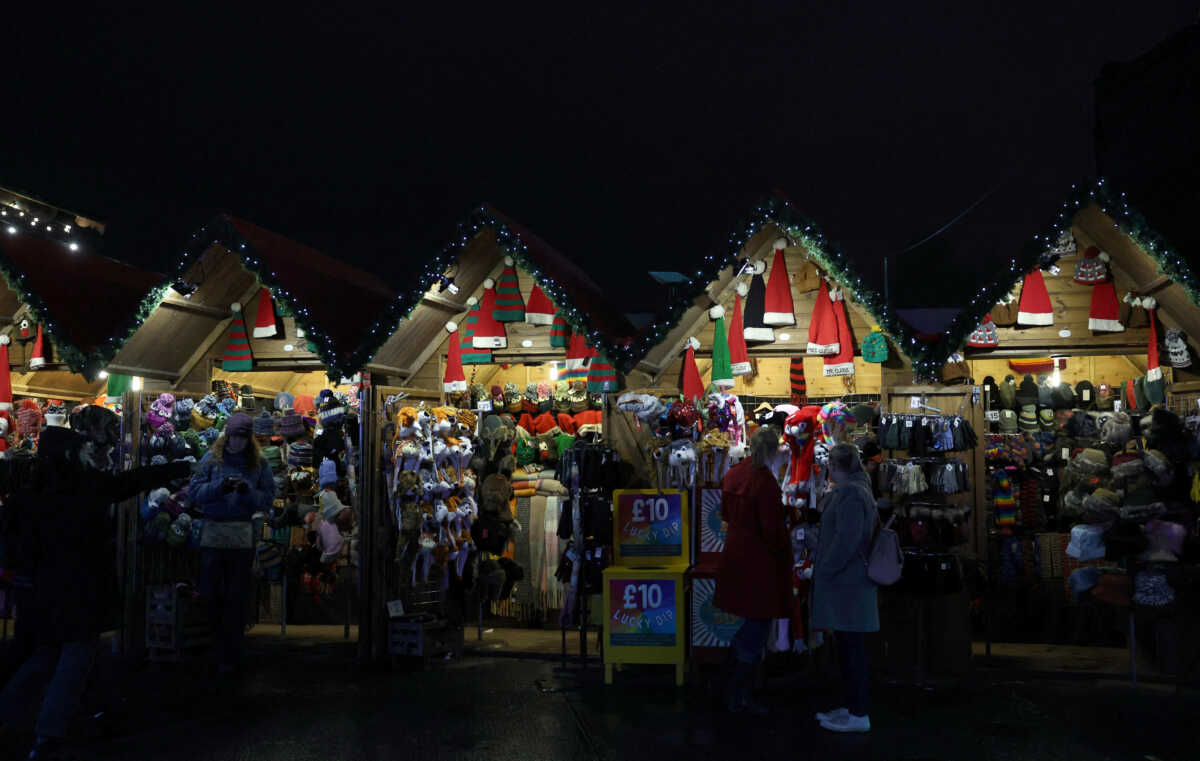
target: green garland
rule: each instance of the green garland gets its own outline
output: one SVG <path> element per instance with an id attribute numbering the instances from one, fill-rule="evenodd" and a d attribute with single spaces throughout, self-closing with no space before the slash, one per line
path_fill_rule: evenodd
<path id="1" fill-rule="evenodd" d="M 89 382 L 94 381 L 101 370 L 107 366 L 126 342 L 155 310 L 166 295 L 167 287 L 165 283 L 154 286 L 140 301 L 136 309 L 116 330 L 113 335 L 104 340 L 99 346 L 89 351 L 83 349 L 74 343 L 48 307 L 40 294 L 30 288 L 26 277 L 3 252 L 3 244 L 0 238 L 0 274 L 10 289 L 16 293 L 20 302 L 27 306 L 50 340 L 56 357 L 72 371 L 81 375 Z"/>
<path id="2" fill-rule="evenodd" d="M 181 279 L 197 258 L 213 245 L 220 245 L 238 258 L 245 269 L 255 275 L 261 284 L 269 289 L 281 310 L 286 311 L 306 333 L 306 340 L 326 366 L 328 378 L 335 381 L 343 377 L 351 377 L 362 369 L 392 334 L 399 319 L 400 304 L 395 301 L 372 325 L 362 343 L 345 355 L 337 353 L 329 335 L 315 325 L 308 309 L 300 304 L 272 270 L 264 265 L 253 245 L 238 232 L 228 215 L 220 215 L 191 235 L 192 243 L 186 250 L 174 272 L 166 282 L 173 283 Z"/>

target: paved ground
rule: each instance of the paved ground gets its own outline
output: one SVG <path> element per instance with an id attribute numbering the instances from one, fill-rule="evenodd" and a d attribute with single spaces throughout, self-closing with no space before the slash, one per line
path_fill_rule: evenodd
<path id="1" fill-rule="evenodd" d="M 256 761 L 360 759 L 618 760 L 696 758 L 787 761 L 839 758 L 881 760 L 1126 759 L 1171 761 L 1196 758 L 1194 720 L 1200 705 L 1200 694 L 1153 686 L 1135 690 L 1115 680 L 1004 681 L 1001 674 L 977 674 L 972 686 L 925 689 L 877 684 L 872 718 L 876 730 L 867 736 L 832 736 L 817 727 L 810 713 L 831 706 L 833 690 L 821 666 L 774 675 L 765 686 L 766 697 L 778 710 L 769 719 L 732 718 L 716 710 L 702 687 L 675 690 L 668 670 L 646 668 L 620 673 L 614 686 L 603 686 L 599 668 L 562 670 L 549 661 L 478 656 L 433 664 L 422 671 L 374 669 L 362 672 L 352 664 L 352 644 L 297 636 L 285 642 L 256 637 L 257 668 L 237 688 L 219 693 L 199 666 L 146 667 L 125 678 L 125 720 L 115 737 L 93 743 L 90 756 L 117 759 L 252 759 Z"/>

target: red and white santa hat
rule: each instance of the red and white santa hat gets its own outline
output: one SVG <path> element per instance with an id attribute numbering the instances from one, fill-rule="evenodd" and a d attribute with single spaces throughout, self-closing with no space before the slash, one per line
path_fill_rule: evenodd
<path id="1" fill-rule="evenodd" d="M 837 355 L 840 350 L 837 321 L 827 283 L 823 277 L 821 279 L 809 329 L 809 338 L 806 353 L 812 355 Z"/>
<path id="2" fill-rule="evenodd" d="M 8 412 L 12 410 L 12 391 L 9 358 L 9 346 L 11 342 L 10 335 L 0 335 L 0 411 Z"/>
<path id="3" fill-rule="evenodd" d="M 794 308 L 790 280 L 785 261 L 784 250 L 787 245 L 787 240 L 782 238 L 775 241 L 774 247 L 775 251 L 774 260 L 766 290 L 764 309 L 764 323 L 769 326 L 790 326 L 795 324 Z"/>
<path id="4" fill-rule="evenodd" d="M 997 347 L 999 343 L 998 329 L 989 313 L 981 323 L 969 336 L 966 343 L 968 347 L 975 348 L 988 349 Z"/>
<path id="5" fill-rule="evenodd" d="M 491 278 L 487 278 L 482 285 L 484 289 L 480 305 L 478 320 L 474 327 L 472 343 L 475 348 L 482 349 L 501 349 L 507 347 L 507 336 L 504 324 L 495 319 L 494 314 L 496 304 L 495 281 Z"/>
<path id="6" fill-rule="evenodd" d="M 700 349 L 700 341 L 694 337 L 689 337 L 687 343 L 681 371 L 681 379 L 682 393 L 685 399 L 697 404 L 704 396 L 704 387 L 695 358 L 695 350 Z"/>
<path id="7" fill-rule="evenodd" d="M 463 367 L 461 351 L 461 342 L 458 335 L 458 324 L 453 321 L 449 321 L 445 324 L 445 328 L 449 334 L 448 351 L 443 381 L 443 390 L 448 393 L 463 392 L 467 390 L 467 383 Z"/>
<path id="8" fill-rule="evenodd" d="M 840 289 L 836 289 L 830 294 L 831 306 L 834 317 L 834 323 L 837 334 L 837 343 L 839 348 L 836 354 L 824 356 L 823 375 L 827 377 L 847 376 L 855 374 L 854 355 L 854 348 L 843 296 Z"/>
<path id="9" fill-rule="evenodd" d="M 1053 324 L 1053 311 L 1042 273 L 1040 269 L 1036 268 L 1025 276 L 1020 298 L 1017 324 L 1032 326 L 1048 326 Z"/>
<path id="10" fill-rule="evenodd" d="M 749 360 L 742 319 L 742 296 L 748 292 L 749 285 L 744 282 L 739 282 L 736 288 L 735 300 L 728 328 L 728 341 L 732 374 L 738 376 L 749 374 L 752 368 Z"/>
<path id="11" fill-rule="evenodd" d="M 1153 382 L 1162 380 L 1163 373 L 1160 365 L 1155 310 L 1158 302 L 1152 297 L 1143 297 L 1142 306 L 1147 310 L 1149 325 L 1149 331 L 1147 357 L 1147 366 L 1146 381 Z"/>
<path id="12" fill-rule="evenodd" d="M 40 369 L 46 365 L 43 329 L 39 322 L 37 329 L 37 333 L 29 363 L 30 369 Z"/>
<path id="13" fill-rule="evenodd" d="M 277 331 L 276 325 L 277 323 L 275 309 L 270 292 L 267 288 L 261 287 L 259 293 L 257 310 L 253 335 L 256 339 L 276 336 Z"/>
<path id="14" fill-rule="evenodd" d="M 556 311 L 555 306 L 545 294 L 539 285 L 535 283 L 532 289 L 527 303 L 525 307 L 525 323 L 539 325 L 552 325 Z"/>
<path id="15" fill-rule="evenodd" d="M 579 332 L 573 332 L 569 341 L 565 359 L 565 369 L 559 376 L 559 380 L 586 380 L 588 373 L 588 366 L 591 358 L 597 356 L 595 349 L 589 346 L 585 336 Z"/>
<path id="16" fill-rule="evenodd" d="M 1120 332 L 1125 330 L 1125 326 L 1120 322 L 1120 306 L 1117 296 L 1114 283 L 1110 280 L 1096 283 L 1093 287 L 1090 303 L 1089 320 L 1089 330 L 1103 332 Z"/>

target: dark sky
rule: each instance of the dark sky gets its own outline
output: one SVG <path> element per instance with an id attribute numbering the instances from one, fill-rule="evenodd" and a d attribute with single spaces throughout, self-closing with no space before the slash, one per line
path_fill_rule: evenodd
<path id="1" fill-rule="evenodd" d="M 970 262 L 1006 256 L 1042 226 L 1071 183 L 1093 175 L 1093 82 L 1105 62 L 1134 58 L 1197 17 L 1197 2 L 1091 2 L 925 3 L 689 3 L 687 12 L 568 4 L 547 15 L 496 2 L 485 12 L 459 2 L 413 11 L 396 2 L 371 11 L 335 3 L 295 4 L 288 12 L 224 12 L 205 4 L 193 12 L 125 11 L 112 3 L 88 14 L 63 13 L 10 26 L 6 45 L 0 182 L 114 221 L 110 254 L 165 269 L 172 246 L 206 210 L 228 210 L 395 279 L 438 249 L 472 205 L 488 199 L 613 285 L 647 264 L 684 267 L 702 252 L 721 252 L 731 224 L 771 187 L 783 190 L 867 269 L 944 225 L 990 189 L 1000 188 L 948 233 L 954 258 Z"/>

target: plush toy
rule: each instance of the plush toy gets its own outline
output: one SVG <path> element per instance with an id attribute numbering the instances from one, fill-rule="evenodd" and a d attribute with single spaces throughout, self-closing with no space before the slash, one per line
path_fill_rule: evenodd
<path id="1" fill-rule="evenodd" d="M 820 428 L 819 418 L 822 408 L 810 404 L 792 413 L 785 421 L 783 441 L 787 445 L 790 456 L 784 483 L 783 493 L 788 504 L 797 507 L 808 506 L 808 494 L 814 477 L 818 470 L 815 466 L 815 448 Z"/>
<path id="2" fill-rule="evenodd" d="M 694 485 L 698 462 L 698 453 L 695 445 L 690 439 L 680 439 L 671 443 L 667 450 L 667 479 L 669 484 L 673 486 L 690 488 Z"/>

